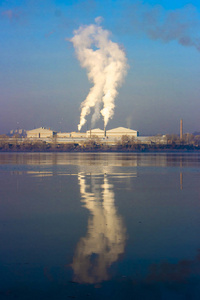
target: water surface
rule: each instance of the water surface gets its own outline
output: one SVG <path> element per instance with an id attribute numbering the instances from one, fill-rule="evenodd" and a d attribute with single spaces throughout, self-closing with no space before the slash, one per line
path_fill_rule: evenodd
<path id="1" fill-rule="evenodd" d="M 66 299 L 70 298 L 85 299 L 199 299 L 200 287 L 200 154 L 129 154 L 37 153 L 0 153 L 0 234 L 1 238 L 0 251 L 0 299 Z"/>

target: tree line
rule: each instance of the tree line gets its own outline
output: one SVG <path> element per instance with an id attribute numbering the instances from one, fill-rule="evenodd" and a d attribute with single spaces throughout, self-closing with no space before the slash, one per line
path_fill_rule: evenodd
<path id="1" fill-rule="evenodd" d="M 163 141 L 163 137 L 159 135 L 152 137 L 151 140 L 145 143 L 139 141 L 133 137 L 125 135 L 120 139 L 111 144 L 107 142 L 102 142 L 98 137 L 94 137 L 78 143 L 58 143 L 56 138 L 52 138 L 52 142 L 47 142 L 42 140 L 36 139 L 38 140 L 21 139 L 16 135 L 11 138 L 5 135 L 0 135 L 0 151 L 22 151 L 26 152 L 32 151 L 39 152 L 68 152 L 75 151 L 79 152 L 96 151 L 121 151 L 125 152 L 136 151 L 166 151 L 175 150 L 179 151 L 196 150 L 200 150 L 200 135 L 185 134 L 181 140 L 178 135 L 173 134 L 171 135 L 167 134 Z"/>

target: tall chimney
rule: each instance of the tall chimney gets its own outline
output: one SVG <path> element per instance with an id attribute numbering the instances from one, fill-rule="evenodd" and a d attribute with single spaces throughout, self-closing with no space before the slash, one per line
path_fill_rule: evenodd
<path id="1" fill-rule="evenodd" d="M 104 137 L 106 137 L 106 127 L 104 127 Z"/>
<path id="2" fill-rule="evenodd" d="M 180 138 L 182 141 L 183 137 L 183 121 L 184 120 L 180 119 Z"/>

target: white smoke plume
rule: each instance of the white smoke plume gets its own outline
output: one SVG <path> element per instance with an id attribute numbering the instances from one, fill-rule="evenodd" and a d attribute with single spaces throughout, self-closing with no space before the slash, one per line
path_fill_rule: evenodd
<path id="1" fill-rule="evenodd" d="M 92 126 L 99 118 L 101 113 L 104 119 L 104 126 L 106 126 L 109 120 L 113 117 L 115 105 L 114 101 L 118 93 L 117 88 L 122 81 L 127 71 L 127 60 L 124 52 L 117 43 L 112 42 L 109 38 L 109 32 L 103 29 L 99 24 L 100 18 L 96 18 L 97 24 L 93 24 L 86 26 L 82 26 L 74 32 L 74 37 L 70 40 L 73 44 L 78 58 L 82 67 L 87 69 L 88 73 L 88 78 L 93 84 L 86 98 L 81 105 L 81 109 L 80 122 L 78 126 L 79 131 L 86 122 L 86 117 L 91 111 L 93 107 L 94 111 L 92 118 Z M 103 104 L 103 108 L 101 108 Z"/>

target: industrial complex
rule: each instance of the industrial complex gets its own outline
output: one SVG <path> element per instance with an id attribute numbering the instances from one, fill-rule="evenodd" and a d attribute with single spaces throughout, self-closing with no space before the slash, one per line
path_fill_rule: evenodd
<path id="1" fill-rule="evenodd" d="M 26 131 L 21 129 L 11 130 L 9 135 L 7 136 L 9 139 L 11 141 L 17 138 L 19 142 L 27 141 L 28 142 L 37 142 L 37 141 L 49 143 L 60 144 L 73 144 L 82 145 L 89 142 L 89 143 L 93 141 L 97 144 L 101 144 L 114 145 L 121 143 L 125 144 L 127 143 L 144 144 L 168 144 L 173 141 L 177 141 L 182 142 L 189 142 L 189 134 L 183 134 L 183 122 L 181 118 L 180 123 L 180 137 L 177 135 L 168 135 L 170 134 L 162 135 L 160 134 L 152 136 L 139 136 L 139 131 L 128 128 L 123 127 L 119 127 L 107 130 L 104 127 L 104 130 L 99 128 L 90 129 L 85 132 L 78 131 L 66 132 L 58 132 L 45 127 L 36 128 L 31 130 Z"/>
<path id="2" fill-rule="evenodd" d="M 164 135 L 158 136 L 139 136 L 139 131 L 128 128 L 123 127 L 119 127 L 108 130 L 97 128 L 88 130 L 85 132 L 57 132 L 50 129 L 50 128 L 41 127 L 35 129 L 26 131 L 27 139 L 34 140 L 41 140 L 49 142 L 52 140 L 56 141 L 58 143 L 78 143 L 86 141 L 90 139 L 95 139 L 103 143 L 113 144 L 120 140 L 124 137 L 128 136 L 128 137 L 133 139 L 137 142 L 142 143 L 149 143 L 156 142 L 165 143 L 166 139 Z"/>
<path id="3" fill-rule="evenodd" d="M 140 135 L 138 131 L 122 127 L 115 128 L 110 130 L 102 130 L 98 128 L 96 129 L 87 130 L 84 134 L 84 132 L 64 132 L 66 133 L 60 132 L 56 132 L 50 129 L 44 128 L 45 127 L 41 127 L 39 128 L 27 131 L 27 138 L 50 138 L 54 137 L 61 138 L 105 138 L 114 138 L 118 139 L 122 137 L 123 135 L 127 135 L 132 137 L 136 137 Z"/>
<path id="4" fill-rule="evenodd" d="M 21 129 L 13 130 L 7 135 L 2 135 L 0 138 L 0 151 L 94 151 L 134 151 L 165 150 L 200 150 L 200 133 L 198 132 L 193 134 L 187 133 L 183 134 L 183 121 L 180 119 L 180 135 L 174 134 L 166 134 L 164 135 L 160 134 L 149 136 L 139 136 L 139 131 L 128 128 L 120 127 L 107 130 L 98 128 L 91 129 L 84 132 L 79 131 L 77 132 L 57 132 L 49 128 L 41 127 L 26 131 Z"/>

